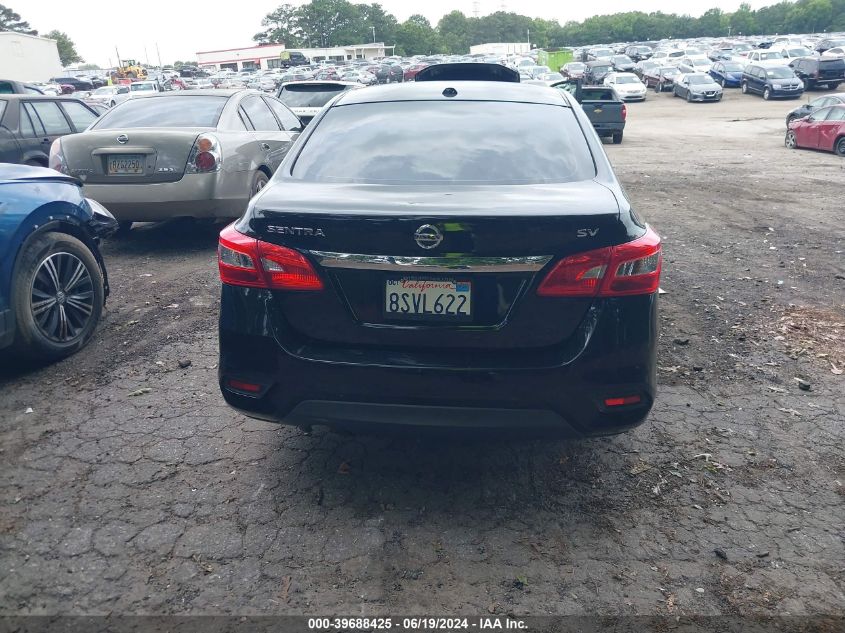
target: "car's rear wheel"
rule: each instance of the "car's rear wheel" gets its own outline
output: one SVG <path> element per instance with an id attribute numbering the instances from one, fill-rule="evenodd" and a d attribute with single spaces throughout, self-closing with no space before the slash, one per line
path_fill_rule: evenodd
<path id="1" fill-rule="evenodd" d="M 613 133 L 612 138 L 612 142 L 615 144 L 621 144 L 623 139 L 623 131 L 621 131 Z"/>
<path id="2" fill-rule="evenodd" d="M 845 136 L 838 139 L 834 147 L 834 151 L 838 156 L 845 157 Z"/>
<path id="3" fill-rule="evenodd" d="M 788 130 L 785 137 L 785 147 L 789 149 L 797 149 L 797 140 L 794 131 Z"/>
<path id="4" fill-rule="evenodd" d="M 742 82 L 741 87 L 741 91 L 743 94 L 747 94 L 748 92 L 748 87 L 747 82 Z"/>
<path id="5" fill-rule="evenodd" d="M 724 78 L 720 78 L 719 83 L 722 88 L 725 88 L 726 86 L 726 82 Z"/>
<path id="6" fill-rule="evenodd" d="M 808 78 L 804 80 L 805 82 L 805 89 L 808 90 L 815 88 L 816 86 L 814 82 Z"/>
<path id="7" fill-rule="evenodd" d="M 692 101 L 692 96 L 690 92 L 687 92 L 686 97 L 686 101 L 689 103 L 693 102 Z"/>
<path id="8" fill-rule="evenodd" d="M 84 346 L 93 334 L 101 316 L 104 297 L 103 277 L 99 266 L 91 250 L 78 239 L 68 234 L 52 232 L 37 237 L 25 246 L 18 259 L 12 289 L 12 299 L 16 320 L 16 331 L 13 349 L 18 355 L 37 360 L 55 360 L 74 353 Z"/>
<path id="9" fill-rule="evenodd" d="M 254 196 L 258 193 L 268 184 L 269 180 L 268 175 L 264 172 L 259 170 L 255 174 L 253 180 L 250 197 Z"/>
<path id="10" fill-rule="evenodd" d="M 766 87 L 763 92 L 763 96 L 762 94 L 764 100 L 769 100 L 771 97 L 771 91 L 769 87 Z"/>

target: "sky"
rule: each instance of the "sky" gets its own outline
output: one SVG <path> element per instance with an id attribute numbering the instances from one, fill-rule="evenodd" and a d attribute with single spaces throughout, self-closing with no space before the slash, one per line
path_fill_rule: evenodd
<path id="1" fill-rule="evenodd" d="M 146 0 L 142 3 L 120 2 L 113 0 L 26 0 L 2 0 L 4 4 L 17 12 L 42 34 L 55 29 L 66 32 L 76 44 L 78 53 L 88 62 L 107 67 L 116 64 L 115 46 L 122 57 L 157 65 L 160 56 L 162 64 L 196 59 L 195 52 L 252 46 L 252 36 L 261 30 L 261 19 L 281 3 L 304 4 L 297 0 L 239 0 L 235 3 L 164 0 Z M 562 21 L 582 20 L 593 15 L 633 10 L 687 13 L 696 16 L 715 6 L 726 11 L 734 11 L 742 0 L 638 0 L 633 7 L 630 0 L 593 0 L 588 3 L 571 3 L 558 0 L 512 0 L 508 2 L 489 0 L 427 0 L 424 4 L 404 0 L 383 0 L 379 3 L 402 22 L 413 13 L 422 12 L 434 25 L 444 13 L 457 9 L 471 17 L 476 5 L 481 16 L 503 9 L 530 16 Z M 750 5 L 755 9 L 772 2 L 751 0 Z"/>

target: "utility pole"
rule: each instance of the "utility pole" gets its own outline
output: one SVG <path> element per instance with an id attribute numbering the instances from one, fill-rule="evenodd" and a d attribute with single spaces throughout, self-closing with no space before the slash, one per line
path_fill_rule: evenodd
<path id="1" fill-rule="evenodd" d="M 733 27 L 729 26 L 728 27 L 728 37 L 730 37 L 731 33 L 731 28 Z"/>
<path id="2" fill-rule="evenodd" d="M 530 29 L 527 29 L 527 42 L 529 46 L 529 50 L 530 48 Z"/>
<path id="3" fill-rule="evenodd" d="M 376 43 L 375 27 L 374 26 L 370 27 L 372 28 L 373 39 L 373 43 Z"/>
<path id="4" fill-rule="evenodd" d="M 118 61 L 117 68 L 122 67 L 122 64 L 118 49 L 115 47 L 116 54 L 117 58 L 117 63 Z"/>
<path id="5" fill-rule="evenodd" d="M 146 45 L 144 45 L 144 49 L 145 61 L 146 65 L 149 66 L 149 60 L 148 56 L 147 49 Z"/>
<path id="6" fill-rule="evenodd" d="M 159 67 L 160 67 L 161 69 L 162 65 L 158 43 L 156 43 L 156 49 Z"/>

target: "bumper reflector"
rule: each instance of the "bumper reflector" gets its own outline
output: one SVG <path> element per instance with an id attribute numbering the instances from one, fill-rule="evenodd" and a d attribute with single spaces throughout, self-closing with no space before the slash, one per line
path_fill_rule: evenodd
<path id="1" fill-rule="evenodd" d="M 226 379 L 226 386 L 234 390 L 250 393 L 258 393 L 263 389 L 262 385 L 233 379 Z"/>
<path id="2" fill-rule="evenodd" d="M 629 396 L 612 398 L 607 398 L 604 402 L 606 407 L 615 407 L 628 405 L 637 404 L 641 402 L 641 397 L 638 395 Z"/>

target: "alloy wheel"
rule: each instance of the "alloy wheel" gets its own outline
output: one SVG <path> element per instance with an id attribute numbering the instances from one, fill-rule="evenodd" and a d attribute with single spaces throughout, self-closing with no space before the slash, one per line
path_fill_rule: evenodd
<path id="1" fill-rule="evenodd" d="M 835 148 L 836 154 L 840 156 L 845 157 L 845 137 L 841 137 L 837 142 Z"/>
<path id="2" fill-rule="evenodd" d="M 84 263 L 75 255 L 65 252 L 59 252 L 49 256 L 40 263 L 33 278 L 30 295 L 30 309 L 34 320 L 41 333 L 52 341 L 60 343 L 70 343 L 85 331 L 94 311 L 94 289 L 92 277 Z"/>
<path id="3" fill-rule="evenodd" d="M 794 132 L 790 130 L 787 133 L 785 139 L 785 146 L 790 149 L 796 149 L 797 145 L 796 137 Z"/>

